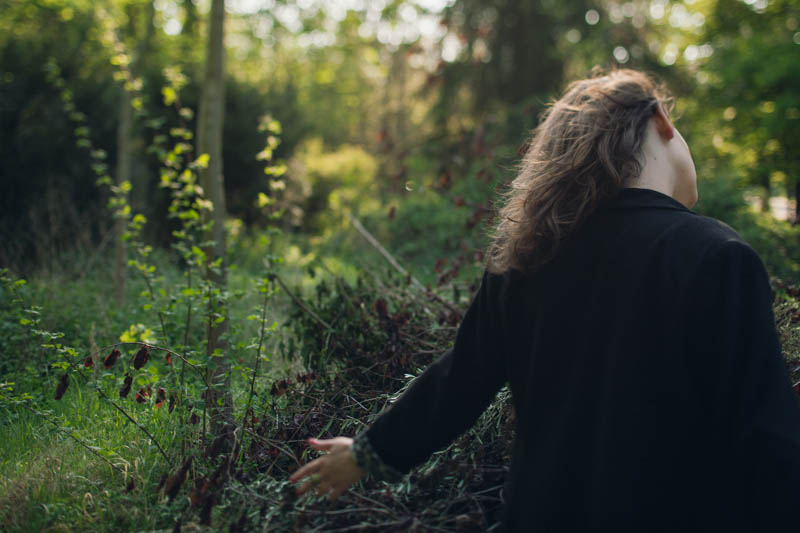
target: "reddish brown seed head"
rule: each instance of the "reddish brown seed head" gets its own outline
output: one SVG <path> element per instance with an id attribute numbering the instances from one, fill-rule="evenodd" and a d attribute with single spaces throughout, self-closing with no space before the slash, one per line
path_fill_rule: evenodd
<path id="1" fill-rule="evenodd" d="M 143 367 L 146 363 L 149 357 L 149 352 L 147 346 L 142 346 L 137 352 L 134 358 L 133 362 L 134 368 L 138 370 Z"/>
<path id="2" fill-rule="evenodd" d="M 121 354 L 119 350 L 115 348 L 106 356 L 103 362 L 105 368 L 107 369 L 112 368 Z"/>
<path id="3" fill-rule="evenodd" d="M 60 400 L 63 396 L 67 389 L 68 385 L 68 374 L 66 373 L 60 377 L 56 390 L 54 397 L 55 400 Z"/>
<path id="4" fill-rule="evenodd" d="M 163 387 L 159 387 L 156 394 L 156 402 L 155 406 L 156 408 L 160 408 L 166 401 L 166 391 Z"/>
<path id="5" fill-rule="evenodd" d="M 127 372 L 124 379 L 123 385 L 120 390 L 119 393 L 120 398 L 126 398 L 131 390 L 132 382 L 132 378 Z"/>

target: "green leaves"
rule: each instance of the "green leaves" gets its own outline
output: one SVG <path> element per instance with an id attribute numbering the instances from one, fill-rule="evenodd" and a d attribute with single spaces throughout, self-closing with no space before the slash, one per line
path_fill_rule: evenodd
<path id="1" fill-rule="evenodd" d="M 205 153 L 199 155 L 194 162 L 194 163 L 197 168 L 204 168 L 202 169 L 208 168 L 208 166 L 210 158 L 209 154 Z"/>
<path id="2" fill-rule="evenodd" d="M 166 86 L 161 89 L 163 102 L 165 106 L 172 106 L 177 99 L 177 93 L 174 88 Z"/>

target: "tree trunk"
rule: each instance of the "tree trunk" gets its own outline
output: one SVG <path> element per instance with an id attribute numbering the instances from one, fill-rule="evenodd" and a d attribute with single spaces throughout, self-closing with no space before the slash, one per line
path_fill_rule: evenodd
<path id="1" fill-rule="evenodd" d="M 199 109 L 197 139 L 197 154 L 209 154 L 209 167 L 199 170 L 199 180 L 208 198 L 213 204 L 212 218 L 213 223 L 206 239 L 214 242 L 205 249 L 209 264 L 221 258 L 222 262 L 217 273 L 208 270 L 207 278 L 223 293 L 226 285 L 226 247 L 225 230 L 226 206 L 224 192 L 222 141 L 224 110 L 224 0 L 213 0 L 209 16 L 205 77 Z M 209 306 L 210 318 L 207 323 L 207 353 L 210 358 L 208 369 L 209 382 L 215 385 L 205 395 L 206 406 L 211 418 L 211 431 L 216 435 L 222 434 L 233 419 L 233 404 L 230 389 L 230 362 L 226 344 L 221 337 L 227 329 L 227 313 L 221 298 L 212 297 Z M 215 313 L 224 319 L 218 323 L 213 319 Z M 211 357 L 218 350 L 222 355 Z"/>
<path id="2" fill-rule="evenodd" d="M 120 90 L 119 117 L 117 132 L 117 143 L 116 182 L 118 186 L 122 183 L 131 179 L 131 150 L 132 118 L 131 95 L 124 87 Z M 123 306 L 125 299 L 126 266 L 126 245 L 123 239 L 123 235 L 125 231 L 125 221 L 121 218 L 116 218 L 114 224 L 115 253 L 113 278 L 114 284 L 114 294 L 118 304 Z"/>
<path id="3" fill-rule="evenodd" d="M 193 0 L 182 0 L 181 4 L 184 10 L 184 18 L 181 33 L 186 36 L 193 37 L 196 31 L 197 19 L 197 9 Z"/>
<path id="4" fill-rule="evenodd" d="M 761 201 L 760 208 L 761 212 L 765 213 L 769 213 L 771 209 L 769 201 L 770 201 L 772 191 L 771 190 L 771 185 L 770 174 L 767 170 L 762 170 L 761 180 L 761 184 L 763 188 L 763 195 Z"/>

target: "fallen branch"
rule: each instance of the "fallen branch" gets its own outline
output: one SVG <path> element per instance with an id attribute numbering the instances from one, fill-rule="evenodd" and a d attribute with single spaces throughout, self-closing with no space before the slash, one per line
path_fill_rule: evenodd
<path id="1" fill-rule="evenodd" d="M 286 285 L 279 276 L 275 273 L 273 274 L 275 278 L 283 289 L 291 298 L 298 306 L 311 316 L 314 320 L 327 329 L 332 329 L 332 326 L 320 317 L 312 310 L 305 305 L 299 298 L 290 291 Z"/>
<path id="2" fill-rule="evenodd" d="M 461 312 L 452 304 L 437 295 L 424 286 L 424 285 L 401 266 L 397 261 L 363 225 L 352 214 L 348 213 L 348 218 L 355 228 L 371 245 L 375 247 L 394 268 L 409 279 L 413 285 L 430 297 L 446 307 L 452 312 L 460 316 Z"/>

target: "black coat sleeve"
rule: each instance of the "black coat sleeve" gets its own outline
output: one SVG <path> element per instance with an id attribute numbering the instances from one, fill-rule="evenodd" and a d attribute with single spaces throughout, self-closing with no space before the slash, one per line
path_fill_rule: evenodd
<path id="1" fill-rule="evenodd" d="M 722 440 L 724 448 L 718 453 L 726 453 L 731 463 L 726 466 L 742 488 L 741 502 L 748 508 L 756 531 L 768 531 L 790 519 L 800 505 L 800 401 L 792 388 L 776 329 L 772 307 L 773 298 L 766 269 L 753 249 L 741 241 L 729 240 L 707 251 L 691 283 L 690 300 L 694 307 L 687 311 L 692 322 L 689 350 L 690 364 L 700 372 L 704 403 L 701 407 L 709 416 L 708 425 Z"/>
<path id="2" fill-rule="evenodd" d="M 408 389 L 367 428 L 356 440 L 366 437 L 371 447 L 384 463 L 398 473 L 406 473 L 414 466 L 423 462 L 435 451 L 444 447 L 475 422 L 507 380 L 499 317 L 496 307 L 500 277 L 485 271 L 478 291 L 474 297 L 457 331 L 454 346 L 446 351 L 409 385 Z"/>

